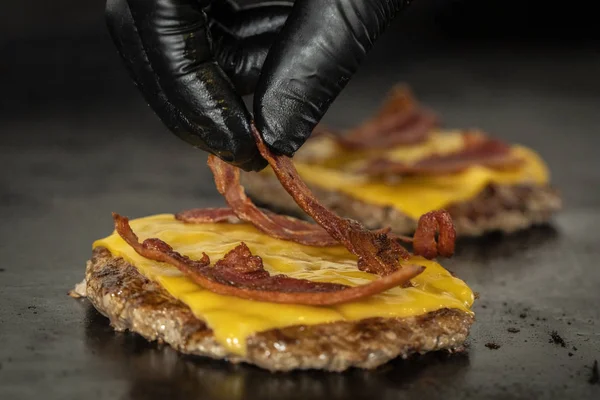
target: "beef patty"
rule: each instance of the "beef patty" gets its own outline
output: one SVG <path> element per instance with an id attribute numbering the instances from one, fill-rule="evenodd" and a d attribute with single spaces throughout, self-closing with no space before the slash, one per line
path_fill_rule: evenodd
<path id="1" fill-rule="evenodd" d="M 451 214 L 458 236 L 479 236 L 490 231 L 499 231 L 510 233 L 546 222 L 562 207 L 562 201 L 556 190 L 549 186 L 527 185 L 506 185 L 490 184 L 476 196 L 469 200 L 448 205 L 447 211 Z M 417 220 L 410 217 L 393 207 L 366 203 L 339 191 L 329 190 L 313 185 L 308 186 L 322 204 L 340 216 L 357 220 L 371 230 L 389 226 L 396 234 L 411 234 L 417 226 Z M 301 218 L 308 218 L 281 186 L 275 176 L 263 174 L 242 172 L 241 181 L 248 195 L 259 205 Z"/>
<path id="2" fill-rule="evenodd" d="M 331 371 L 342 371 L 351 367 L 371 369 L 397 357 L 406 358 L 412 354 L 440 350 L 461 351 L 474 319 L 471 315 L 459 310 L 446 308 L 415 317 L 401 318 L 373 318 L 356 321 L 345 321 L 315 325 L 299 325 L 259 332 L 247 338 L 247 351 L 245 356 L 233 354 L 216 341 L 210 328 L 201 320 L 194 316 L 188 306 L 173 297 L 158 284 L 142 276 L 136 268 L 121 258 L 114 257 L 107 249 L 99 247 L 94 250 L 92 258 L 87 264 L 85 280 L 72 292 L 72 296 L 86 296 L 99 312 L 108 317 L 115 330 L 135 332 L 149 340 L 163 342 L 184 353 L 226 360 L 234 363 L 245 362 L 273 371 L 286 371 L 296 369 L 319 369 Z"/>

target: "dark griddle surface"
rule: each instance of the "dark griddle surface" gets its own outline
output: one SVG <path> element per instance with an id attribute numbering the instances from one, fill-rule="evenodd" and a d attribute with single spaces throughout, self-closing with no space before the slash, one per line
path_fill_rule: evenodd
<path id="1" fill-rule="evenodd" d="M 567 206 L 551 227 L 542 227 L 506 238 L 496 237 L 460 243 L 457 256 L 445 264 L 482 295 L 475 305 L 476 318 L 467 353 L 454 356 L 433 354 L 407 361 L 396 361 L 373 372 L 354 370 L 340 375 L 311 372 L 272 375 L 259 369 L 182 356 L 131 334 L 114 333 L 103 318 L 85 302 L 66 297 L 67 291 L 82 278 L 92 241 L 111 232 L 111 210 L 133 217 L 221 204 L 204 163 L 206 156 L 168 135 L 141 101 L 104 38 L 78 38 L 59 43 L 31 42 L 27 48 L 15 46 L 13 55 L 2 60 L 17 75 L 3 86 L 0 166 L 0 398 L 5 399 L 160 399 L 385 398 L 548 398 L 600 398 L 600 385 L 589 384 L 594 360 L 600 360 L 600 245 L 597 232 L 600 224 L 600 82 L 600 55 L 592 50 L 541 46 L 458 48 L 447 42 L 428 48 L 387 36 L 327 115 L 326 122 L 335 125 L 351 125 L 374 109 L 387 89 L 397 81 L 409 82 L 423 101 L 438 111 L 450 127 L 477 127 L 536 148 L 550 163 L 555 184 L 562 189 Z M 15 84 L 33 73 L 42 74 L 35 79 L 42 89 L 23 89 Z M 553 330 L 564 339 L 565 347 L 550 341 Z M 42 69 L 27 59 L 46 60 Z M 79 59 L 68 58 L 74 48 L 78 49 Z M 488 349 L 487 343 L 499 344 L 499 349 Z"/>

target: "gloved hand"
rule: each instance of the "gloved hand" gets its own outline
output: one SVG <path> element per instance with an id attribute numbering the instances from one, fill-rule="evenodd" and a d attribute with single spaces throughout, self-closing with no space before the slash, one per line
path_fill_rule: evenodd
<path id="1" fill-rule="evenodd" d="M 106 13 L 111 35 L 134 80 L 148 103 L 170 130 L 187 142 L 245 170 L 259 170 L 266 166 L 253 141 L 250 129 L 251 117 L 240 96 L 254 92 L 254 116 L 257 127 L 267 144 L 277 153 L 292 156 L 304 142 L 392 19 L 411 0 L 297 0 L 293 6 L 288 2 L 268 2 L 240 10 L 225 0 L 107 0 Z"/>

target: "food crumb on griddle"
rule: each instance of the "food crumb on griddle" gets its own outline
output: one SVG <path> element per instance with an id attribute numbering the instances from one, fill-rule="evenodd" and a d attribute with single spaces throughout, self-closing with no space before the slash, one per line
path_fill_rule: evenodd
<path id="1" fill-rule="evenodd" d="M 520 318 L 525 319 L 527 316 L 527 314 L 525 313 L 521 313 L 519 316 Z"/>
<path id="2" fill-rule="evenodd" d="M 0 272 L 5 272 L 5 269 L 4 268 L 0 268 Z"/>
<path id="3" fill-rule="evenodd" d="M 520 332 L 520 329 L 512 327 L 511 327 L 506 330 L 511 333 L 516 333 Z"/>
<path id="4" fill-rule="evenodd" d="M 485 344 L 485 348 L 486 347 L 493 350 L 498 349 L 501 347 L 500 345 L 492 342 L 489 342 Z"/>
<path id="5" fill-rule="evenodd" d="M 560 345 L 562 347 L 566 347 L 566 344 L 563 338 L 559 335 L 557 331 L 552 331 L 550 335 L 552 337 L 551 338 L 548 343 L 552 343 Z"/>
<path id="6" fill-rule="evenodd" d="M 590 379 L 587 381 L 591 384 L 599 384 L 600 382 L 600 375 L 599 371 L 598 362 L 599 361 L 595 360 L 593 365 L 591 369 L 592 369 L 592 373 Z"/>
<path id="7" fill-rule="evenodd" d="M 570 351 L 568 354 L 569 357 L 572 357 L 573 355 L 572 351 L 571 353 Z"/>
<path id="8" fill-rule="evenodd" d="M 576 346 L 574 346 L 571 348 L 575 351 L 577 351 L 578 350 Z"/>

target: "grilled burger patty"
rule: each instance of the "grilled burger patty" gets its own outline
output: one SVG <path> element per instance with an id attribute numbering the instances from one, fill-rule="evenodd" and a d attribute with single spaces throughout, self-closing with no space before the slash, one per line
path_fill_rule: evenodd
<path id="1" fill-rule="evenodd" d="M 562 206 L 562 201 L 557 191 L 550 186 L 526 185 L 506 185 L 490 184 L 475 197 L 467 201 L 451 204 L 446 209 L 451 214 L 458 236 L 478 236 L 491 231 L 500 231 L 509 233 L 548 221 Z M 417 221 L 394 208 L 371 204 L 354 198 L 344 193 L 308 184 L 311 190 L 324 205 L 340 216 L 357 220 L 372 230 L 389 225 L 396 234 L 409 234 L 415 231 Z M 257 204 L 299 217 L 307 217 L 281 186 L 278 180 L 271 175 L 243 172 L 241 179 L 247 193 Z"/>
<path id="2" fill-rule="evenodd" d="M 121 258 L 114 257 L 106 248 L 99 247 L 94 250 L 92 258 L 87 264 L 85 281 L 75 289 L 77 294 L 87 297 L 97 310 L 108 318 L 115 330 L 136 332 L 149 340 L 157 340 L 168 344 L 180 352 L 236 362 L 246 362 L 273 371 L 285 371 L 295 369 L 319 369 L 331 371 L 342 371 L 350 367 L 373 368 L 399 356 L 405 358 L 412 354 L 439 350 L 460 351 L 474 319 L 471 315 L 459 310 L 445 308 L 416 317 L 402 318 L 373 318 L 356 321 L 303 326 L 299 325 L 265 331 L 247 338 L 247 351 L 244 357 L 230 353 L 216 341 L 210 328 L 202 321 L 194 316 L 189 307 L 173 297 L 158 284 L 142 276 L 135 267 Z"/>

